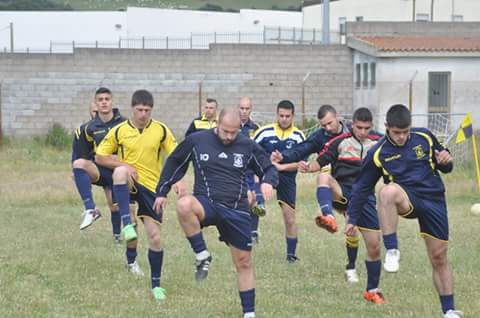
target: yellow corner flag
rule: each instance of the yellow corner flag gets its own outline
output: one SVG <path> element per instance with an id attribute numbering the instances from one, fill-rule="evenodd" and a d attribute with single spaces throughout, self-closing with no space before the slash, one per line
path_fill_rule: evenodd
<path id="1" fill-rule="evenodd" d="M 471 113 L 467 113 L 461 124 L 460 128 L 458 131 L 456 139 L 456 144 L 460 144 L 473 135 L 473 131 Z"/>

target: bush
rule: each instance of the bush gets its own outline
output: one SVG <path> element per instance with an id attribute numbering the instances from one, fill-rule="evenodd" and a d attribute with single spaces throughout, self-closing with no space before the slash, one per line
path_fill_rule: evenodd
<path id="1" fill-rule="evenodd" d="M 223 12 L 224 10 L 222 6 L 214 4 L 208 3 L 204 4 L 206 5 L 201 6 L 198 10 L 205 11 L 214 11 Z"/>
<path id="2" fill-rule="evenodd" d="M 58 149 L 64 149 L 71 145 L 71 142 L 72 138 L 68 131 L 60 124 L 58 123 L 54 123 L 48 132 L 45 139 L 45 143 L 48 145 Z"/>

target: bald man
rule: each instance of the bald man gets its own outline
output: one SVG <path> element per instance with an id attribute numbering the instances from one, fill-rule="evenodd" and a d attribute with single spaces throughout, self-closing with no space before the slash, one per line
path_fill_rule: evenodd
<path id="1" fill-rule="evenodd" d="M 259 224 L 259 216 L 265 216 L 266 211 L 263 197 L 260 190 L 260 186 L 258 178 L 254 175 L 252 171 L 248 171 L 246 176 L 248 188 L 248 196 L 252 219 L 251 226 L 251 230 L 252 242 L 258 244 L 259 240 L 259 234 L 258 230 Z M 240 114 L 241 125 L 240 129 L 240 133 L 250 138 L 254 136 L 259 127 L 250 117 L 253 109 L 251 98 L 245 96 L 240 98 L 238 107 Z"/>
<path id="2" fill-rule="evenodd" d="M 251 257 L 252 241 L 250 233 L 250 217 L 245 174 L 250 169 L 261 178 L 261 191 L 266 199 L 271 199 L 273 188 L 278 182 L 277 170 L 271 163 L 267 154 L 249 138 L 239 134 L 240 124 L 240 117 L 238 109 L 226 109 L 221 111 L 217 128 L 200 132 L 187 136 L 168 157 L 157 188 L 157 199 L 154 207 L 159 211 L 165 208 L 167 194 L 173 185 L 185 175 L 189 162 L 193 161 L 195 179 L 193 195 L 187 195 L 177 200 L 177 212 L 179 221 L 196 256 L 196 267 L 195 277 L 198 282 L 206 278 L 212 258 L 203 239 L 202 227 L 215 225 L 220 233 L 220 240 L 228 244 L 237 273 L 237 280 L 244 318 L 255 318 L 255 277 Z"/>

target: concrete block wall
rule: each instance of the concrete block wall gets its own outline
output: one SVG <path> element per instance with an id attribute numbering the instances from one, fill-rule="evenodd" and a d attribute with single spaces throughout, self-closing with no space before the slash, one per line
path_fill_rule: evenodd
<path id="1" fill-rule="evenodd" d="M 137 89 L 145 88 L 151 91 L 155 97 L 154 118 L 166 123 L 178 137 L 182 136 L 189 123 L 198 112 L 199 98 L 199 85 L 201 81 L 202 101 L 207 97 L 216 98 L 221 106 L 235 106 L 240 96 L 252 96 L 255 112 L 274 112 L 276 104 L 282 99 L 292 99 L 300 113 L 302 80 L 307 73 L 312 73 L 305 84 L 305 112 L 314 113 L 320 105 L 327 103 L 334 105 L 342 112 L 351 112 L 353 103 L 352 88 L 352 58 L 350 49 L 341 45 L 322 46 L 224 44 L 211 46 L 210 50 L 140 50 L 118 49 L 77 49 L 74 54 L 0 54 L 1 102 L 2 127 L 5 135 L 14 136 L 29 136 L 45 134 L 55 121 L 71 131 L 88 117 L 88 105 L 92 101 L 95 89 L 103 85 L 113 90 L 115 104 L 128 117 L 131 94 Z"/>

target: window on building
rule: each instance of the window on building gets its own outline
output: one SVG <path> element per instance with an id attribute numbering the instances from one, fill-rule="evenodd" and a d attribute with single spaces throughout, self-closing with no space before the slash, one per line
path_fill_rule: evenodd
<path id="1" fill-rule="evenodd" d="M 369 69 L 368 71 L 369 66 L 368 63 L 363 63 L 363 76 L 362 87 L 364 88 L 368 88 L 368 81 L 369 75 L 368 77 Z"/>
<path id="2" fill-rule="evenodd" d="M 340 35 L 345 35 L 346 33 L 346 21 L 347 21 L 346 17 L 339 17 L 339 25 Z"/>
<path id="3" fill-rule="evenodd" d="M 371 63 L 370 64 L 370 87 L 373 88 L 376 86 L 376 64 L 377 63 L 373 62 Z"/>
<path id="4" fill-rule="evenodd" d="M 362 16 L 356 16 L 356 21 L 359 22 L 363 22 L 364 21 L 364 17 Z"/>
<path id="5" fill-rule="evenodd" d="M 361 86 L 361 64 L 359 63 L 356 64 L 355 73 L 355 88 L 360 88 Z"/>
<path id="6" fill-rule="evenodd" d="M 462 22 L 464 21 L 463 16 L 464 15 L 452 15 L 452 21 L 455 22 Z"/>
<path id="7" fill-rule="evenodd" d="M 450 108 L 450 82 L 451 72 L 429 72 L 429 83 L 428 108 L 429 112 L 448 112 Z"/>
<path id="8" fill-rule="evenodd" d="M 416 16 L 416 21 L 419 22 L 429 22 L 429 14 L 425 13 L 417 13 Z"/>

